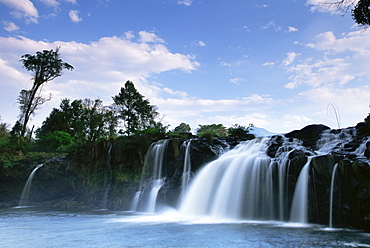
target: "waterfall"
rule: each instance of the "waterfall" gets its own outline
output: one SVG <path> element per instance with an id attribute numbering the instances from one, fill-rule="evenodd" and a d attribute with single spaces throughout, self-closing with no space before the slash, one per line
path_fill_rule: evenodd
<path id="1" fill-rule="evenodd" d="M 335 175 L 338 165 L 339 164 L 335 164 L 333 170 L 331 179 L 330 196 L 330 201 L 329 218 L 329 227 L 332 228 L 333 209 L 333 199 L 334 187 Z"/>
<path id="2" fill-rule="evenodd" d="M 302 169 L 298 178 L 294 193 L 291 212 L 290 219 L 291 222 L 307 223 L 307 213 L 308 197 L 308 193 L 309 173 L 310 163 L 313 157 L 309 157 L 307 162 Z"/>
<path id="3" fill-rule="evenodd" d="M 27 180 L 23 190 L 21 196 L 19 203 L 19 206 L 26 206 L 26 205 L 28 202 L 29 194 L 32 182 L 34 175 L 39 168 L 43 166 L 43 164 L 38 164 L 33 170 L 29 176 Z"/>
<path id="4" fill-rule="evenodd" d="M 136 193 L 132 203 L 132 210 L 134 211 L 155 212 L 156 202 L 159 190 L 161 189 L 165 181 L 162 175 L 165 154 L 169 140 L 159 140 L 158 142 L 152 143 L 148 150 L 144 164 L 142 174 L 140 188 L 138 192 Z"/>
<path id="5" fill-rule="evenodd" d="M 302 148 L 298 141 L 284 141 L 284 148 L 280 149 L 276 152 L 276 158 L 273 159 L 267 155 L 267 146 L 268 138 L 258 138 L 241 144 L 231 150 L 224 153 L 216 160 L 204 166 L 196 175 L 189 187 L 179 206 L 179 211 L 185 215 L 200 216 L 210 216 L 216 218 L 263 220 L 287 220 L 288 216 L 288 196 L 287 177 L 289 170 L 289 155 L 293 150 Z M 306 223 L 307 219 L 308 172 L 310 161 L 308 161 L 301 171 L 297 184 L 295 195 L 296 200 L 292 207 L 293 216 L 297 215 L 298 217 L 293 217 L 292 220 Z"/>
<path id="6" fill-rule="evenodd" d="M 320 140 L 318 140 L 317 144 L 318 148 L 318 152 L 326 154 L 331 152 L 336 149 L 340 149 L 342 148 L 344 144 L 349 142 L 353 139 L 354 133 L 355 131 L 349 128 L 348 129 L 344 129 L 334 132 L 331 130 L 325 130 L 322 132 Z"/>
<path id="7" fill-rule="evenodd" d="M 268 172 L 271 165 L 271 159 L 265 153 L 266 148 L 265 144 L 268 139 L 264 138 L 257 138 L 247 143 L 237 146 L 236 148 L 223 154 L 216 160 L 203 167 L 194 179 L 180 205 L 179 211 L 188 215 L 207 215 L 219 218 L 232 218 L 236 219 L 243 218 L 253 219 L 257 218 L 262 219 L 267 218 L 271 215 L 271 211 L 270 207 L 273 202 L 274 191 L 265 182 L 271 182 L 271 177 Z"/>
<path id="8" fill-rule="evenodd" d="M 191 179 L 192 174 L 191 169 L 190 150 L 191 144 L 191 140 L 187 140 L 189 141 L 184 142 L 183 146 L 185 147 L 184 161 L 183 166 L 182 180 L 181 189 L 181 195 L 182 197 L 185 193 L 187 189 Z"/>

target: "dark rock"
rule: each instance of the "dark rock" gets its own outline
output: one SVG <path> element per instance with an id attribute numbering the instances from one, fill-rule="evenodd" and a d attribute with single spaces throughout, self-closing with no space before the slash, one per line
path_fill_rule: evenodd
<path id="1" fill-rule="evenodd" d="M 309 125 L 305 127 L 300 130 L 295 130 L 286 134 L 285 133 L 285 137 L 290 137 L 299 139 L 303 141 L 303 145 L 307 147 L 311 147 L 311 148 L 315 149 L 316 143 L 319 138 L 320 138 L 320 134 L 325 130 L 331 129 L 330 128 L 324 125 L 320 124 L 312 124 L 314 125 Z"/>

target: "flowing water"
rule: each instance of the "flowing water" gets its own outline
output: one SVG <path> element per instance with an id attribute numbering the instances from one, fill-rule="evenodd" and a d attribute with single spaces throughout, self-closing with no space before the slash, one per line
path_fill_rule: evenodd
<path id="1" fill-rule="evenodd" d="M 339 229 L 327 229 L 317 225 L 296 225 L 279 222 L 235 221 L 206 218 L 194 218 L 184 217 L 173 209 L 161 214 L 136 214 L 132 212 L 112 212 L 106 211 L 84 212 L 66 212 L 41 209 L 24 208 L 22 209 L 6 209 L 0 210 L 0 247 L 4 248 L 33 247 L 51 248 L 80 247 L 208 247 L 370 247 L 370 234 L 353 230 Z"/>
<path id="2" fill-rule="evenodd" d="M 30 191 L 32 183 L 33 178 L 37 170 L 43 166 L 43 164 L 38 164 L 33 170 L 29 176 L 24 187 L 19 203 L 19 207 L 22 207 L 27 205 Z"/>

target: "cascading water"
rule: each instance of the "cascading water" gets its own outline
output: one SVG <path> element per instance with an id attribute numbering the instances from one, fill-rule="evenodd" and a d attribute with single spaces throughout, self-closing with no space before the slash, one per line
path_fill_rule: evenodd
<path id="1" fill-rule="evenodd" d="M 309 173 L 310 163 L 313 157 L 309 157 L 307 162 L 301 171 L 296 185 L 292 204 L 292 208 L 290 217 L 290 221 L 293 222 L 303 223 L 307 223 L 307 213 L 308 197 L 308 193 Z"/>
<path id="2" fill-rule="evenodd" d="M 208 216 L 218 219 L 234 219 L 291 221 L 297 223 L 306 223 L 323 217 L 317 215 L 318 208 L 317 197 L 318 191 L 320 199 L 327 200 L 322 188 L 317 189 L 316 180 L 312 177 L 318 173 L 322 173 L 319 166 L 326 166 L 321 161 L 333 159 L 332 152 L 339 152 L 346 148 L 346 144 L 352 141 L 353 129 L 344 130 L 324 131 L 316 144 L 308 145 L 302 140 L 279 135 L 269 138 L 260 137 L 240 144 L 231 150 L 224 151 L 217 159 L 207 164 L 199 170 L 189 185 L 189 176 L 191 172 L 190 157 L 190 140 L 184 142 L 180 151 L 185 153 L 183 167 L 176 166 L 176 172 L 178 176 L 181 167 L 182 173 L 181 181 L 174 192 L 181 191 L 178 204 L 178 211 L 182 214 L 189 216 Z M 150 147 L 144 167 L 140 189 L 136 194 L 132 209 L 149 212 L 155 212 L 157 196 L 163 185 L 165 180 L 161 175 L 163 162 L 163 158 L 168 141 L 159 141 Z M 367 140 L 355 151 L 345 151 L 352 153 L 365 153 Z M 332 179 L 331 191 L 335 180 Z M 332 209 L 329 214 L 332 216 Z M 157 164 L 154 166 L 148 164 Z"/>
<path id="3" fill-rule="evenodd" d="M 335 176 L 338 165 L 339 164 L 335 164 L 333 168 L 332 176 L 331 178 L 330 195 L 330 201 L 329 218 L 329 227 L 332 228 L 333 218 L 333 202 L 334 188 Z"/>
<path id="4" fill-rule="evenodd" d="M 225 153 L 216 160 L 208 164 L 197 174 L 189 188 L 188 192 L 182 200 L 179 211 L 187 215 L 207 215 L 217 218 L 278 220 L 284 218 L 284 213 L 287 208 L 285 179 L 286 173 L 287 158 L 289 151 L 281 151 L 281 155 L 278 159 L 272 160 L 266 153 L 266 143 L 269 138 L 256 138 Z M 276 172 L 276 166 L 280 167 L 277 174 Z M 276 177 L 283 177 L 279 179 L 276 181 Z"/>
<path id="5" fill-rule="evenodd" d="M 136 193 L 132 203 L 132 211 L 142 211 L 151 213 L 155 212 L 157 196 L 159 191 L 164 183 L 164 179 L 162 176 L 163 165 L 166 151 L 169 140 L 159 140 L 151 145 L 148 150 L 144 164 L 142 174 L 140 188 L 138 192 Z"/>
<path id="6" fill-rule="evenodd" d="M 43 164 L 38 164 L 33 170 L 29 176 L 27 180 L 23 190 L 21 196 L 19 203 L 20 208 L 21 207 L 26 206 L 26 205 L 28 202 L 29 194 L 33 178 L 37 170 L 43 166 Z"/>
<path id="7" fill-rule="evenodd" d="M 190 150 L 191 144 L 191 140 L 189 140 L 183 143 L 183 145 L 185 150 L 183 168 L 182 178 L 181 191 L 181 195 L 182 197 L 185 193 L 187 189 L 189 184 L 192 177 L 191 167 Z"/>

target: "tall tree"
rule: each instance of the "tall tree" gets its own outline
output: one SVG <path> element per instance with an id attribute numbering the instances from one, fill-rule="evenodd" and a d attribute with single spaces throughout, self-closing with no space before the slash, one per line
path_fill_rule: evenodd
<path id="1" fill-rule="evenodd" d="M 367 27 L 370 25 L 370 0 L 339 0 L 335 1 L 327 1 L 322 3 L 323 6 L 327 6 L 331 7 L 333 6 L 339 10 L 344 12 L 345 13 L 351 10 L 353 20 L 358 24 Z"/>
<path id="2" fill-rule="evenodd" d="M 126 129 L 126 133 L 130 135 L 138 131 L 146 129 L 150 127 L 154 127 L 158 124 L 155 121 L 155 117 L 158 115 L 156 106 L 150 105 L 149 101 L 142 95 L 137 91 L 132 81 L 127 81 L 124 87 L 121 87 L 119 94 L 113 97 L 112 97 L 119 113 L 119 117 L 123 120 Z"/>
<path id="3" fill-rule="evenodd" d="M 21 135 L 23 138 L 26 132 L 27 125 L 31 117 L 34 113 L 36 109 L 48 99 L 41 97 L 41 90 L 43 85 L 48 82 L 62 75 L 62 69 L 72 70 L 74 68 L 69 64 L 64 62 L 60 57 L 59 48 L 61 47 L 57 47 L 55 51 L 51 50 L 44 50 L 41 52 L 37 52 L 36 55 L 26 54 L 22 56 L 20 61 L 23 63 L 23 67 L 28 71 L 32 71 L 33 81 L 33 87 L 29 90 L 22 90 L 18 99 L 20 106 L 21 113 L 20 116 L 20 122 L 22 126 Z"/>

